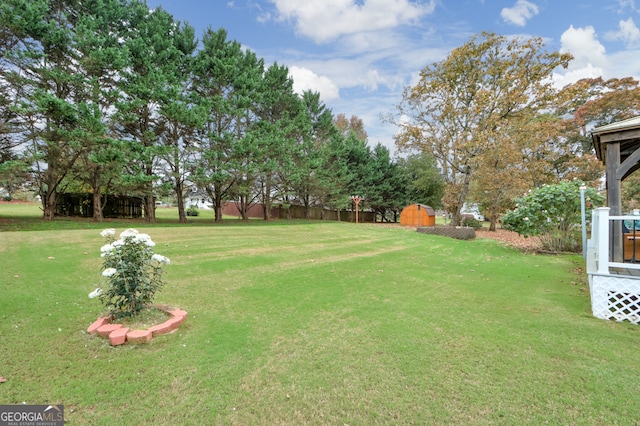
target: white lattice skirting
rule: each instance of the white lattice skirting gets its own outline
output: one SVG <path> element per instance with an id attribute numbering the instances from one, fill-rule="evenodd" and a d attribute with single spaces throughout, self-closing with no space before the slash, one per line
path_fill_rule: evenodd
<path id="1" fill-rule="evenodd" d="M 633 277 L 627 277 L 619 275 L 594 275 L 589 275 L 590 290 L 592 309 L 594 316 L 601 319 L 621 321 L 629 321 L 635 324 L 640 324 L 640 279 Z"/>

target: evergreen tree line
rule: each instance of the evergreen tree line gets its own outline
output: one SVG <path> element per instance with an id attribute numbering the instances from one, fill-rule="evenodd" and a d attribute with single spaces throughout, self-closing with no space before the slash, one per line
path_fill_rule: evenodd
<path id="1" fill-rule="evenodd" d="M 0 185 L 10 189 L 29 176 L 41 197 L 44 220 L 53 220 L 58 195 L 65 192 L 93 193 L 94 219 L 101 220 L 106 195 L 131 195 L 143 198 L 146 221 L 155 221 L 155 196 L 172 191 L 176 197 L 180 222 L 186 222 L 185 195 L 194 188 L 207 195 L 214 208 L 216 221 L 222 220 L 221 208 L 228 199 L 238 202 L 244 219 L 251 204 L 262 202 L 266 221 L 274 203 L 286 206 L 294 204 L 335 209 L 349 208 L 352 194 L 364 195 L 366 206 L 388 219 L 410 202 L 423 202 L 439 208 L 443 188 L 433 159 L 425 155 L 414 155 L 397 161 L 391 158 L 389 150 L 380 143 L 370 149 L 361 120 L 333 114 L 314 91 L 296 95 L 287 67 L 274 63 L 270 65 L 234 40 L 230 40 L 226 31 L 207 29 L 199 40 L 190 24 L 178 21 L 161 8 L 150 10 L 143 0 L 3 0 L 0 7 Z"/>

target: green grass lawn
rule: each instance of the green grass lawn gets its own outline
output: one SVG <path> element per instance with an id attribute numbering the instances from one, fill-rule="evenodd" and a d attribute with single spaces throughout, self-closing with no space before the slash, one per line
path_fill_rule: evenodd
<path id="1" fill-rule="evenodd" d="M 101 229 L 105 227 L 128 227 L 133 226 L 138 227 L 161 226 L 178 226 L 182 227 L 189 226 L 211 225 L 214 221 L 214 214 L 212 210 L 200 210 L 199 216 L 188 216 L 188 224 L 178 224 L 178 211 L 176 207 L 156 207 L 157 224 L 146 224 L 143 219 L 107 219 L 102 223 L 95 222 L 90 218 L 66 217 L 59 217 L 54 221 L 45 223 L 42 219 L 42 211 L 40 205 L 36 203 L 0 203 L 0 231 L 17 231 L 83 229 Z M 226 224 L 246 224 L 234 216 L 222 216 Z M 250 222 L 263 222 L 260 220 L 251 220 Z"/>
<path id="2" fill-rule="evenodd" d="M 86 334 L 86 329 L 104 309 L 97 300 L 86 297 L 100 281 L 99 230 L 115 223 L 96 225 L 89 221 L 44 231 L 0 233 L 0 375 L 8 380 L 0 385 L 0 404 L 65 404 L 65 419 L 72 424 L 292 424 L 370 425 L 375 424 L 636 424 L 640 419 L 640 384 L 638 377 L 640 329 L 634 325 L 597 320 L 592 315 L 580 256 L 539 256 L 522 254 L 490 240 L 461 241 L 375 225 L 307 221 L 214 225 L 202 220 L 188 225 L 161 224 L 146 230 L 157 244 L 156 252 L 172 259 L 166 270 L 167 284 L 156 300 L 188 310 L 189 318 L 176 333 L 155 338 L 147 345 L 110 347 L 106 340 Z M 0 205 L 0 222 L 12 215 Z M 118 233 L 132 224 L 115 222 Z"/>

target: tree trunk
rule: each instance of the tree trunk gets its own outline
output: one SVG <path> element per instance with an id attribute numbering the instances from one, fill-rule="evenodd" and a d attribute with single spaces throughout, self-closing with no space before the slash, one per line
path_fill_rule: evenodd
<path id="1" fill-rule="evenodd" d="M 213 187 L 207 185 L 205 188 L 206 193 L 212 201 L 212 206 L 214 213 L 214 221 L 218 223 L 222 221 L 222 212 L 223 208 L 222 195 L 214 183 Z"/>
<path id="2" fill-rule="evenodd" d="M 107 195 L 105 193 L 104 202 L 101 195 L 102 189 L 99 171 L 97 168 L 93 168 L 93 171 L 89 174 L 90 183 L 93 194 L 92 195 L 93 215 L 93 220 L 97 222 L 103 222 L 104 218 L 103 209 L 106 204 Z"/>
<path id="3" fill-rule="evenodd" d="M 177 208 L 178 206 L 179 223 L 186 223 L 188 222 L 185 211 L 183 184 L 182 182 L 176 182 L 174 189 L 176 194 Z"/>
<path id="4" fill-rule="evenodd" d="M 151 223 L 156 223 L 155 210 L 155 199 L 152 194 L 148 194 L 143 197 L 143 207 L 144 211 L 145 221 Z"/>
<path id="5" fill-rule="evenodd" d="M 218 223 L 222 222 L 222 206 L 217 204 L 215 204 L 214 207 L 214 222 Z"/>
<path id="6" fill-rule="evenodd" d="M 496 197 L 496 198 L 493 202 L 489 211 L 489 218 L 490 222 L 489 231 L 491 231 L 495 232 L 496 230 L 496 224 L 498 221 L 499 215 L 498 210 L 498 198 L 500 197 Z"/>
<path id="7" fill-rule="evenodd" d="M 282 207 L 280 210 L 281 212 L 283 207 L 284 211 L 285 209 L 285 216 L 287 220 L 291 220 L 292 219 L 291 212 L 291 201 L 289 195 L 286 195 L 284 199 L 284 203 Z"/>
<path id="8" fill-rule="evenodd" d="M 248 221 L 248 197 L 244 195 L 240 196 L 239 206 L 237 205 L 239 211 L 241 216 L 241 218 L 244 222 Z"/>
<path id="9" fill-rule="evenodd" d="M 466 200 L 468 193 L 470 184 L 471 176 L 469 173 L 465 173 L 458 199 L 458 202 L 456 207 L 452 213 L 451 222 L 451 226 L 460 226 L 462 217 L 461 210 Z"/>
<path id="10" fill-rule="evenodd" d="M 92 196 L 93 210 L 93 220 L 97 222 L 103 222 L 104 218 L 103 213 L 103 207 L 101 195 L 99 189 L 97 192 L 95 188 Z M 105 202 L 107 196 L 105 194 Z"/>
<path id="11" fill-rule="evenodd" d="M 264 220 L 268 222 L 271 218 L 271 199 L 270 195 L 271 189 L 271 177 L 268 175 L 264 187 L 263 200 L 264 216 Z"/>
<path id="12" fill-rule="evenodd" d="M 305 217 L 305 219 L 310 219 L 310 203 L 308 195 L 305 195 L 304 198 Z"/>
<path id="13" fill-rule="evenodd" d="M 214 221 L 220 223 L 223 219 L 222 220 L 223 212 L 222 214 L 223 206 L 222 194 L 219 193 L 217 190 L 212 198 L 214 205 L 214 217 L 215 215 Z"/>
<path id="14" fill-rule="evenodd" d="M 146 195 L 144 195 L 144 209 L 145 221 L 151 223 L 156 223 L 155 208 L 155 198 L 153 195 L 153 185 L 152 183 L 153 179 L 151 179 L 154 176 L 152 164 L 145 164 L 145 175 L 149 180 L 145 186 Z"/>
<path id="15" fill-rule="evenodd" d="M 57 194 L 55 190 L 47 190 L 42 198 L 43 212 L 43 219 L 46 221 L 53 221 L 55 215 L 55 211 L 57 199 Z"/>

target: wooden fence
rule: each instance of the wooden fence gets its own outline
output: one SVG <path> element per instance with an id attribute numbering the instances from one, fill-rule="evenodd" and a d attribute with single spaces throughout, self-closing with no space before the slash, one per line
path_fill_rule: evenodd
<path id="1" fill-rule="evenodd" d="M 289 217 L 292 219 L 306 219 L 304 206 L 293 205 L 287 208 L 280 206 L 272 207 L 271 212 L 271 217 L 275 219 L 286 219 Z M 338 215 L 337 211 L 316 207 L 309 207 L 309 219 L 320 220 L 338 220 Z M 222 211 L 223 215 L 241 217 L 240 212 L 235 202 L 226 202 L 223 207 Z M 253 204 L 249 210 L 248 215 L 251 218 L 264 218 L 264 208 L 262 204 Z M 355 211 L 347 210 L 340 210 L 340 221 L 355 222 Z M 358 213 L 358 220 L 361 222 L 374 222 L 375 216 L 373 212 L 366 211 Z"/>

